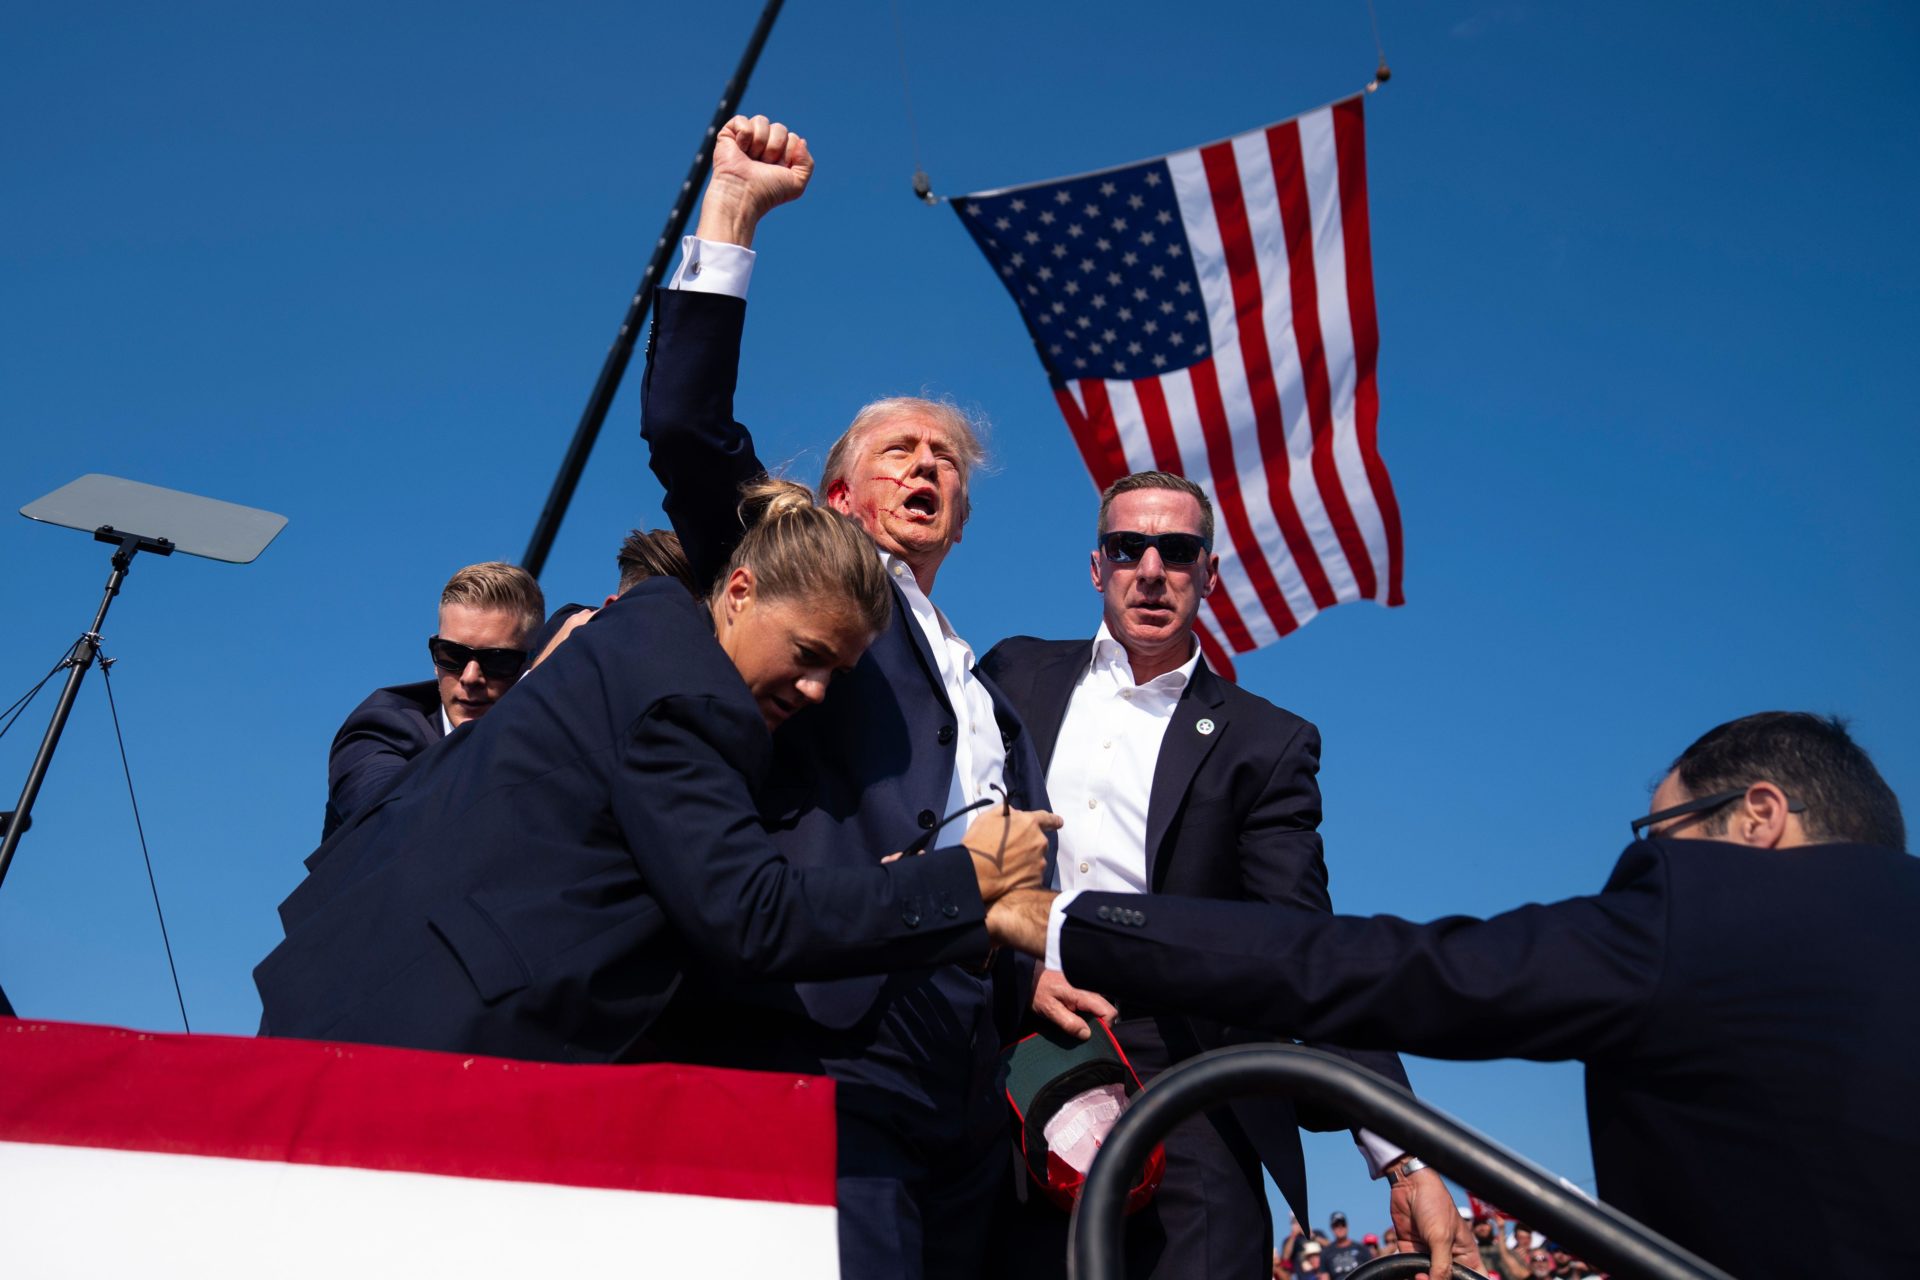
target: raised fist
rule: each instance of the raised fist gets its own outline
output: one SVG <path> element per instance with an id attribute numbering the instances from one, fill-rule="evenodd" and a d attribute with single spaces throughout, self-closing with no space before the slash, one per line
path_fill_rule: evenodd
<path id="1" fill-rule="evenodd" d="M 722 128 L 714 143 L 712 168 L 696 233 L 704 240 L 750 245 L 759 219 L 776 206 L 798 198 L 804 191 L 814 167 L 805 139 L 763 116 L 735 116 Z"/>

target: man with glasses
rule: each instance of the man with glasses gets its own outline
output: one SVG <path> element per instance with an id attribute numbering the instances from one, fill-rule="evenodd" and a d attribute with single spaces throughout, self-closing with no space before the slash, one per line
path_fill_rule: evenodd
<path id="1" fill-rule="evenodd" d="M 1886 1252 L 1867 1243 L 1909 1209 L 1905 1172 L 1920 1166 L 1920 926 L 1920 862 L 1908 856 L 1899 800 L 1837 719 L 1769 711 L 1717 726 L 1673 762 L 1606 886 L 1596 895 L 1522 908 L 1483 921 L 1458 916 L 1423 925 L 1389 917 L 1333 917 L 1281 906 L 1158 898 L 1138 911 L 1121 895 L 1092 892 L 1039 909 L 1039 890 L 988 920 L 1000 940 L 1047 954 L 1068 980 L 1118 999 L 1297 1034 L 1456 1059 L 1584 1060 L 1595 1175 L 1600 1198 L 1744 1280 L 1804 1275 L 1803 1261 L 1781 1246 L 1782 1205 L 1801 1229 L 1826 1241 L 1834 1274 L 1885 1274 Z M 1553 810 L 1550 796 L 1516 808 L 1516 821 L 1533 822 Z"/>
<path id="2" fill-rule="evenodd" d="M 1330 911 L 1326 870 L 1318 827 L 1322 809 L 1316 778 L 1321 745 L 1315 726 L 1290 712 L 1217 677 L 1202 662 L 1193 629 L 1199 606 L 1219 585 L 1212 504 L 1194 481 L 1167 472 L 1139 472 L 1116 481 L 1102 494 L 1090 560 L 1090 584 L 1102 597 L 1102 620 L 1093 640 L 1047 641 L 1024 636 L 1002 641 L 980 665 L 1010 697 L 1032 736 L 1047 776 L 1050 800 L 1063 818 L 1056 886 L 1088 890 L 1282 903 L 1318 912 Z M 1159 1280 L 1257 1275 L 1272 1249 L 1272 1223 L 1260 1172 L 1264 1166 L 1302 1220 L 1308 1211 L 1299 1118 L 1288 1099 L 1245 1100 L 1180 1125 L 1166 1141 L 1167 1172 L 1154 1201 L 1128 1219 L 1129 1274 Z M 1084 1015 L 1106 1017 L 1138 1073 L 1147 1082 L 1180 1060 L 1238 1040 L 1268 1038 L 1125 1004 L 1118 1011 L 1094 989 L 1072 986 L 1053 969 L 1038 971 L 1031 1007 L 1036 1014 L 1085 1037 Z M 1038 1196 L 1001 1206 L 1000 1247 L 1008 1274 L 1063 1276 L 1067 1218 Z M 1403 1191 L 1389 1189 L 1404 1213 L 1418 1200 L 1443 1252 L 1460 1231 L 1451 1196 L 1435 1172 L 1414 1170 Z M 1406 1153 L 1364 1131 L 1356 1135 L 1376 1177 L 1391 1177 L 1400 1188 Z M 1396 1082 L 1407 1083 L 1397 1057 L 1390 1052 L 1344 1055 Z M 1341 1127 L 1337 1117 L 1308 1114 L 1309 1128 Z"/>
<path id="3" fill-rule="evenodd" d="M 428 639 L 428 652 L 437 673 L 436 679 L 375 690 L 351 713 L 334 738 L 328 762 L 329 790 L 322 839 L 330 838 L 338 827 L 383 793 L 409 762 L 460 725 L 485 715 L 526 668 L 528 636 L 541 625 L 546 603 L 538 582 L 521 568 L 501 562 L 487 562 L 463 567 L 447 583 L 441 595 L 436 633 Z"/>

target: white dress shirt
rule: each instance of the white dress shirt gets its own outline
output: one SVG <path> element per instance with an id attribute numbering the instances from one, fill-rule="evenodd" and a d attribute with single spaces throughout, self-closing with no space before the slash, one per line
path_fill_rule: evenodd
<path id="1" fill-rule="evenodd" d="M 932 651 L 944 689 L 957 721 L 955 767 L 949 784 L 946 815 L 954 814 L 969 804 L 996 796 L 995 787 L 1004 788 L 1005 752 L 990 694 L 973 673 L 975 653 L 923 591 L 910 567 L 901 559 L 882 550 L 880 557 L 905 599 L 914 620 Z"/>
<path id="2" fill-rule="evenodd" d="M 1075 684 L 1057 740 L 1047 778 L 1049 797 L 1063 820 L 1055 886 L 1062 890 L 1049 911 L 1045 966 L 1063 973 L 1060 938 L 1067 905 L 1082 891 L 1148 893 L 1146 835 L 1154 772 L 1167 728 L 1199 660 L 1198 650 L 1180 667 L 1142 684 L 1134 682 L 1130 659 L 1103 622 L 1094 639 L 1090 661 Z M 1382 1176 L 1385 1166 L 1405 1154 L 1402 1149 L 1363 1128 L 1353 1135 L 1374 1178 Z"/>
<path id="3" fill-rule="evenodd" d="M 1128 655 L 1103 622 L 1094 639 L 1090 661 L 1076 681 L 1057 739 L 1048 776 L 1048 795 L 1063 820 L 1055 887 L 1068 891 L 1089 890 L 1142 893 L 1148 892 L 1146 843 L 1148 811 L 1156 765 L 1164 735 L 1199 660 L 1198 649 L 1182 666 L 1142 684 L 1136 684 Z"/>

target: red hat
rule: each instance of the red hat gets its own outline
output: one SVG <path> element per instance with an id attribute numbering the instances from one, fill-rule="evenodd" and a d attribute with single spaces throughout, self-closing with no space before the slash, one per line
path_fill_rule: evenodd
<path id="1" fill-rule="evenodd" d="M 1006 1095 L 1015 1117 L 1014 1144 L 1034 1184 L 1056 1206 L 1071 1213 L 1086 1178 L 1049 1150 L 1044 1133 L 1045 1123 L 1071 1099 L 1087 1090 L 1114 1084 L 1122 1085 L 1130 1098 L 1143 1086 L 1105 1021 L 1089 1017 L 1093 1035 L 1084 1042 L 1051 1024 L 1017 1042 L 1002 1054 L 1007 1066 Z M 1150 1202 L 1165 1173 L 1164 1143 L 1154 1146 L 1137 1181 L 1130 1188 L 1124 1212 L 1132 1214 Z"/>
<path id="2" fill-rule="evenodd" d="M 1379 1242 L 1379 1237 L 1375 1234 L 1369 1233 L 1362 1237 L 1362 1243 L 1368 1245 L 1377 1245 Z"/>

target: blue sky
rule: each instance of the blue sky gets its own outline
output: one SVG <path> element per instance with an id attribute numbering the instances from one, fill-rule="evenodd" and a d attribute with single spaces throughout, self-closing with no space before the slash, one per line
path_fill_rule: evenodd
<path id="1" fill-rule="evenodd" d="M 1406 517 L 1407 607 L 1343 606 L 1240 665 L 1245 684 L 1322 726 L 1329 868 L 1340 907 L 1428 918 L 1595 890 L 1666 759 L 1711 723 L 1770 706 L 1845 712 L 1897 791 L 1920 798 L 1915 413 L 1909 346 L 1919 327 L 1920 100 L 1909 75 L 1920 18 L 1898 4 L 1568 5 L 1378 1 L 1393 81 L 1367 104 L 1374 261 L 1381 332 L 1381 443 Z M 0 403 L 7 425 L 1 501 L 13 507 L 98 470 L 283 512 L 292 523 L 254 566 L 141 559 L 105 630 L 135 780 L 195 1028 L 246 1033 L 258 1015 L 249 969 L 280 937 L 274 910 L 318 836 L 330 734 L 370 688 L 424 677 L 437 588 L 461 563 L 520 555 L 612 333 L 757 5 L 719 0 L 691 11 L 644 5 L 14 6 L 0 20 L 0 152 L 10 189 L 0 208 Z M 792 4 L 770 42 L 747 104 L 795 123 L 820 157 L 815 189 L 762 231 L 739 406 L 763 450 L 808 478 L 853 407 L 880 393 L 950 393 L 991 418 L 996 461 L 936 597 L 981 650 L 1004 634 L 1091 635 L 1098 607 L 1083 571 L 1094 497 L 1012 306 L 950 212 L 914 203 L 892 9 L 885 2 Z M 1356 91 L 1375 61 L 1362 4 L 1032 5 L 900 6 L 923 161 L 939 192 L 982 190 L 1124 162 L 1244 130 Z M 0 900 L 0 980 L 25 1014 L 166 1029 L 178 1021 L 98 676 L 91 676 Z M 0 702 L 31 686 L 89 620 L 107 570 L 105 547 L 11 517 L 0 529 L 9 610 L 0 634 Z M 1577 1066 L 1417 1062 L 1415 1086 L 1442 1107 L 1577 1181 L 1591 1183 Z M 622 532 L 663 522 L 637 433 L 637 364 L 594 455 L 543 581 L 553 603 L 604 595 Z M 1385 1204 L 1338 1136 L 1312 1142 L 1315 1219 L 1341 1207 L 1374 1230 Z M 0 745 L 0 785 L 10 806 L 53 701 L 49 693 Z"/>

